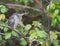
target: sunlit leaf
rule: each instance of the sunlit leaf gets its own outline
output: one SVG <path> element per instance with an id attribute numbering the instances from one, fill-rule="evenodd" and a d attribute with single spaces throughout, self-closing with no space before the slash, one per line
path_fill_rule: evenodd
<path id="1" fill-rule="evenodd" d="M 5 39 L 9 39 L 11 37 L 11 33 L 5 33 Z"/>
<path id="2" fill-rule="evenodd" d="M 60 16 L 57 17 L 59 22 L 60 22 Z"/>
<path id="3" fill-rule="evenodd" d="M 8 30 L 9 29 L 5 27 L 4 30 L 4 32 L 7 32 Z"/>
<path id="4" fill-rule="evenodd" d="M 29 24 L 25 26 L 25 30 L 30 30 L 32 26 Z"/>
<path id="5" fill-rule="evenodd" d="M 44 31 L 37 31 L 37 35 L 42 38 L 46 38 L 47 37 L 47 33 Z"/>
<path id="6" fill-rule="evenodd" d="M 50 4 L 50 9 L 53 9 L 51 10 L 55 9 L 55 5 L 52 1 Z"/>
<path id="7" fill-rule="evenodd" d="M 57 22 L 57 19 L 53 19 L 51 23 L 51 26 L 55 26 Z"/>
<path id="8" fill-rule="evenodd" d="M 0 14 L 0 20 L 5 20 L 5 15 L 4 14 Z"/>
<path id="9" fill-rule="evenodd" d="M 5 13 L 9 10 L 3 5 L 0 10 L 2 14 L 3 13 Z"/>
<path id="10" fill-rule="evenodd" d="M 30 39 L 30 41 L 37 38 L 37 34 L 35 30 L 31 30 L 30 33 L 29 41 Z"/>
<path id="11" fill-rule="evenodd" d="M 58 39 L 57 38 L 57 34 L 54 32 L 50 31 L 50 37 L 51 41 Z"/>

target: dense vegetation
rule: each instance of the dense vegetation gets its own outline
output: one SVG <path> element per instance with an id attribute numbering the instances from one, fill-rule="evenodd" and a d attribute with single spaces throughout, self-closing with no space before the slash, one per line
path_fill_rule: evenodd
<path id="1" fill-rule="evenodd" d="M 58 0 L 0 0 L 0 46 L 60 46 L 60 0 L 56 1 Z M 9 30 L 10 27 L 8 25 L 8 20 L 10 16 L 14 13 L 18 12 L 21 13 L 19 12 L 24 11 L 30 14 L 26 15 L 23 15 L 22 18 L 21 22 L 20 20 L 18 27 L 17 25 L 16 29 L 13 29 Z"/>

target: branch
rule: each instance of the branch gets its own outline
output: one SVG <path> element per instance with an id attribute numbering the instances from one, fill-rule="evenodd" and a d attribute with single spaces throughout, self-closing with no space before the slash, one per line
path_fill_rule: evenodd
<path id="1" fill-rule="evenodd" d="M 16 4 L 11 4 L 7 3 L 9 4 L 4 4 L 9 8 L 24 8 L 31 9 L 37 11 L 41 12 L 39 11 L 41 10 L 33 7 L 32 7 L 24 5 Z"/>
<path id="2" fill-rule="evenodd" d="M 6 35 L 4 33 L 0 33 L 0 35 Z"/>

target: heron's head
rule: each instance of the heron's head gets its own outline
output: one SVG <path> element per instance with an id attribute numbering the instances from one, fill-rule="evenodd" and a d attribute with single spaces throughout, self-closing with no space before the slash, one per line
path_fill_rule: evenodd
<path id="1" fill-rule="evenodd" d="M 21 16 L 25 15 L 25 16 L 29 14 L 29 13 L 22 10 L 22 11 L 17 12 L 17 15 Z"/>

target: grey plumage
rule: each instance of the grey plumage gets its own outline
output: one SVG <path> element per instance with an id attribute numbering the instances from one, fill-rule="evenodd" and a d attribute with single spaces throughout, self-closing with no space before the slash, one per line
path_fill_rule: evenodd
<path id="1" fill-rule="evenodd" d="M 19 13 L 21 14 L 17 13 L 14 13 L 10 18 L 9 16 L 8 22 L 8 26 L 10 26 L 12 28 L 16 28 L 19 23 L 22 19 L 22 16 L 28 14 L 26 13 Z"/>

